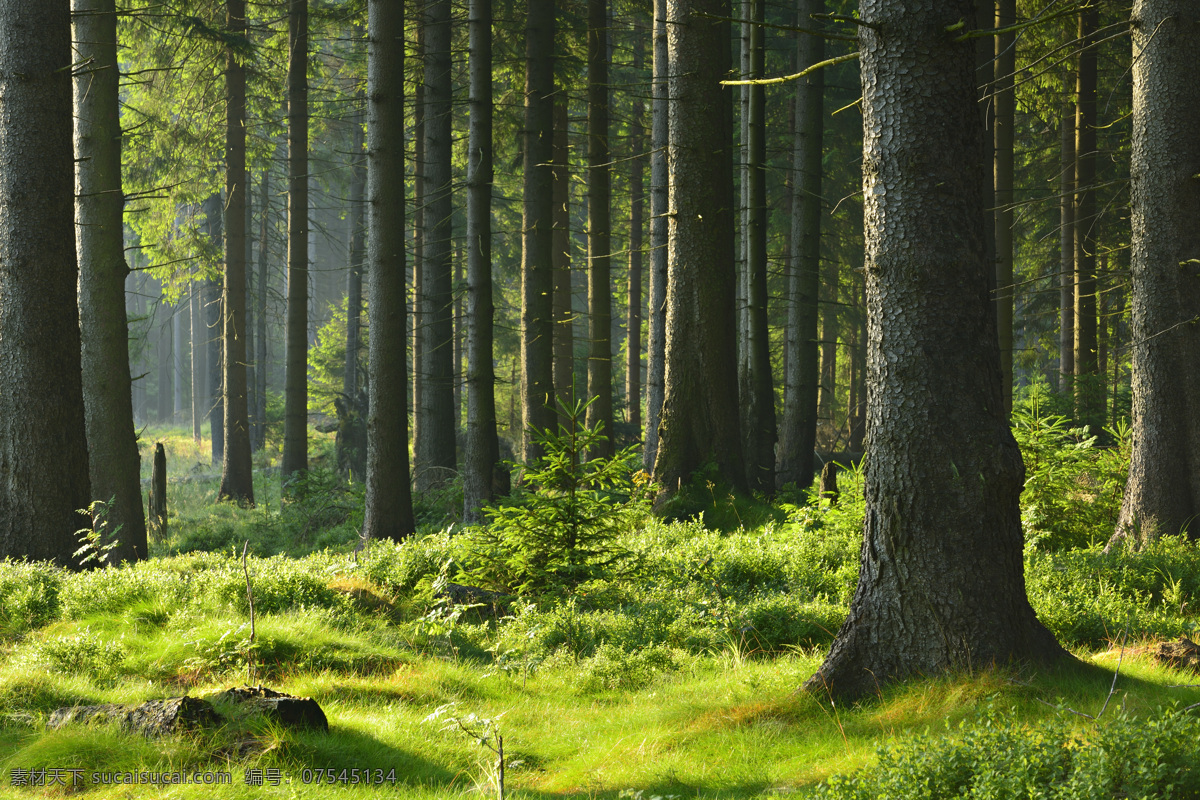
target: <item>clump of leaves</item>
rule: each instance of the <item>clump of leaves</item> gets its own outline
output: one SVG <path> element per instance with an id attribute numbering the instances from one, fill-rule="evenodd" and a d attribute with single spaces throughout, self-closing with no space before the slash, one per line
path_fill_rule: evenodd
<path id="1" fill-rule="evenodd" d="M 484 507 L 491 523 L 474 534 L 470 565 L 463 572 L 466 581 L 506 591 L 543 594 L 568 590 L 590 580 L 616 576 L 633 567 L 634 555 L 618 543 L 619 534 L 647 513 L 653 488 L 646 473 L 631 469 L 634 448 L 624 449 L 611 458 L 590 457 L 606 439 L 601 429 L 585 425 L 587 402 L 577 402 L 569 406 L 560 403 L 560 423 L 556 431 L 542 430 L 535 436 L 544 456 L 533 464 L 518 465 L 523 473 L 523 489 L 498 505 Z"/>

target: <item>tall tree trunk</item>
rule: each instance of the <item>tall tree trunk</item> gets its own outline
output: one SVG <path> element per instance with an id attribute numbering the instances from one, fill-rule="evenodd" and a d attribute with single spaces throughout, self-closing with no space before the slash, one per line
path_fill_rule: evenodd
<path id="1" fill-rule="evenodd" d="M 349 205 L 349 262 L 347 276 L 347 333 L 345 366 L 342 392 L 352 405 L 360 390 L 359 369 L 362 342 L 361 327 L 362 318 L 363 266 L 365 255 L 364 197 L 366 178 L 366 161 L 363 152 L 363 129 L 359 118 L 355 118 L 352 125 L 351 178 Z M 358 100 L 365 103 L 365 98 L 360 92 Z"/>
<path id="2" fill-rule="evenodd" d="M 204 309 L 206 353 L 207 383 L 208 394 L 205 404 L 209 419 L 211 438 L 211 462 L 214 467 L 223 463 L 225 445 L 224 428 L 224 371 L 221 335 L 223 315 L 221 285 L 216 280 L 207 279 L 204 284 L 202 297 Z M 218 234 L 219 242 L 222 234 Z"/>
<path id="3" fill-rule="evenodd" d="M 821 292 L 824 296 L 819 303 L 820 329 L 819 353 L 820 359 L 818 405 L 817 417 L 820 428 L 818 435 L 819 443 L 831 448 L 838 433 L 835 419 L 837 371 L 837 350 L 839 330 L 837 309 L 839 300 L 839 265 L 836 259 L 831 258 L 824 263 Z"/>
<path id="4" fill-rule="evenodd" d="M 223 351 L 223 375 L 224 447 L 219 500 L 231 500 L 243 506 L 254 506 L 254 498 L 247 390 L 246 348 L 247 318 L 246 287 L 246 213 L 248 198 L 246 162 L 246 76 L 244 67 L 229 48 L 226 65 L 227 111 L 225 164 L 226 172 L 225 262 L 221 324 Z M 246 31 L 246 0 L 226 0 L 226 27 L 231 36 L 244 36 Z"/>
<path id="5" fill-rule="evenodd" d="M 207 403 L 208 393 L 205 389 L 208 373 L 206 365 L 207 359 L 207 335 L 202 298 L 204 282 L 200 277 L 194 277 L 190 285 L 188 303 L 190 327 L 190 370 L 192 429 L 193 440 L 198 444 L 201 440 L 201 428 L 204 418 L 208 411 Z"/>
<path id="6" fill-rule="evenodd" d="M 255 449 L 254 437 L 257 420 L 257 366 L 255 360 L 257 349 L 256 341 L 257 323 L 254 300 L 255 296 L 254 280 L 255 276 L 253 223 L 254 199 L 251 174 L 247 168 L 245 175 L 245 191 L 246 195 L 244 232 L 245 276 L 244 291 L 246 313 L 245 328 L 245 342 L 247 397 L 247 413 L 248 437 L 252 454 Z M 251 24 L 248 18 L 247 25 Z"/>
<path id="7" fill-rule="evenodd" d="M 1075 255 L 1074 243 L 1075 131 L 1075 115 L 1073 102 L 1064 105 L 1064 111 L 1060 124 L 1061 147 L 1060 200 L 1060 370 L 1059 392 L 1071 392 L 1074 384 L 1074 339 L 1075 275 L 1074 271 Z"/>
<path id="8" fill-rule="evenodd" d="M 91 500 L 83 392 L 73 205 L 73 179 L 70 3 L 66 0 L 6 0 L 0 6 L 0 85 L 4 114 L 0 150 L 0 286 L 0 422 L 0 558 L 51 560 L 69 568 L 76 546 L 75 531 L 89 523 L 76 512 Z"/>
<path id="9" fill-rule="evenodd" d="M 1074 362 L 1075 372 L 1075 404 L 1077 420 L 1098 433 L 1102 416 L 1102 398 L 1097 398 L 1097 330 L 1095 264 L 1096 247 L 1095 228 L 1097 221 L 1095 192 L 1096 160 L 1096 125 L 1097 57 L 1094 44 L 1099 15 L 1098 7 L 1093 5 L 1080 12 L 1078 36 L 1087 48 L 1080 53 L 1077 81 L 1076 130 L 1075 153 L 1076 157 L 1075 251 L 1075 270 L 1076 274 Z"/>
<path id="10" fill-rule="evenodd" d="M 637 438 L 641 433 L 642 309 L 644 208 L 645 204 L 643 174 L 644 170 L 643 157 L 645 135 L 643 99 L 638 94 L 632 104 L 630 126 L 630 217 L 628 274 L 626 368 L 626 406 L 629 422 Z M 635 27 L 633 69 L 639 76 L 643 68 L 644 42 L 640 31 Z"/>
<path id="11" fill-rule="evenodd" d="M 522 256 L 521 351 L 522 459 L 529 464 L 542 455 L 536 439 L 537 431 L 551 428 L 554 424 L 552 338 L 553 168 L 551 162 L 553 156 L 554 52 L 555 0 L 527 0 L 524 153 L 524 186 Z"/>
<path id="12" fill-rule="evenodd" d="M 492 91 L 492 0 L 471 0 L 469 10 L 470 125 L 468 151 L 467 202 L 467 276 L 468 280 L 467 401 L 466 449 L 463 481 L 465 522 L 474 523 L 481 521 L 480 508 L 493 500 L 500 488 L 498 481 L 502 473 L 496 422 L 493 334 L 494 309 L 493 302 L 491 246 L 491 195 L 493 182 L 492 139 L 493 98 Z"/>
<path id="13" fill-rule="evenodd" d="M 568 95 L 559 91 L 554 102 L 553 165 L 552 191 L 553 199 L 552 269 L 553 275 L 553 383 L 557 409 L 570 409 L 576 392 L 574 370 L 574 324 L 573 295 L 571 265 L 570 188 Z M 565 412 L 559 416 L 560 425 L 567 422 Z"/>
<path id="14" fill-rule="evenodd" d="M 941 33 L 961 20 L 974 18 L 975 0 L 863 0 L 859 30 L 864 118 L 864 191 L 867 252 L 869 429 L 865 462 L 866 515 L 860 574 L 850 611 L 823 665 L 805 686 L 813 692 L 851 697 L 876 692 L 877 686 L 909 676 L 1016 660 L 1047 662 L 1066 655 L 1037 619 L 1025 596 L 1019 499 L 1025 471 L 1004 412 L 993 300 L 994 266 L 986 252 L 985 197 L 985 145 L 978 105 L 975 46 Z M 978 27 L 991 27 L 991 15 L 979 14 Z"/>
<path id="15" fill-rule="evenodd" d="M 270 215 L 270 163 L 263 171 L 261 194 L 261 215 L 258 264 L 258 272 L 255 321 L 257 325 L 256 343 L 258 348 L 255 360 L 257 367 L 255 374 L 257 385 L 256 395 L 257 403 L 253 441 L 256 450 L 265 447 L 267 395 L 267 377 L 269 370 L 267 324 L 267 315 L 268 279 Z"/>
<path id="16" fill-rule="evenodd" d="M 417 464 L 416 487 L 419 492 L 440 487 L 456 473 L 456 421 L 453 414 L 453 327 L 451 161 L 451 41 L 450 0 L 433 0 L 425 5 L 424 50 L 425 117 L 424 124 L 424 221 L 425 251 L 422 265 L 423 291 L 427 313 L 424 323 L 424 343 L 421 366 L 424 383 L 422 399 L 424 425 L 416 452 Z"/>
<path id="17" fill-rule="evenodd" d="M 612 347 L 611 338 L 612 316 L 611 255 L 611 185 L 609 135 L 608 28 L 607 0 L 588 0 L 588 151 L 588 312 L 589 352 L 587 376 L 587 391 L 590 402 L 586 415 L 588 427 L 603 429 L 606 440 L 597 444 L 592 456 L 611 456 L 614 451 L 612 400 Z"/>
<path id="18" fill-rule="evenodd" d="M 125 311 L 125 282 L 129 272 L 124 253 L 117 33 L 115 0 L 74 0 L 74 39 L 79 52 L 76 61 L 91 60 L 88 67 L 75 79 L 76 241 L 79 270 L 79 310 L 82 339 L 82 375 L 92 498 L 108 503 L 106 520 L 109 532 L 120 529 L 119 542 L 112 559 L 131 562 L 147 556 L 146 530 L 140 490 L 140 462 L 132 408 L 129 340 L 130 334 Z"/>
<path id="19" fill-rule="evenodd" d="M 779 484 L 793 482 L 802 489 L 810 485 L 813 478 L 813 456 L 816 440 L 819 370 L 817 334 L 819 305 L 824 74 L 822 69 L 796 81 L 792 214 L 791 219 L 791 273 L 788 286 L 787 360 L 783 428 L 779 451 Z M 800 33 L 797 42 L 797 71 L 824 60 L 824 45 L 821 37 Z M 812 15 L 824 12 L 824 0 L 804 0 L 799 6 L 799 24 L 808 25 Z"/>
<path id="20" fill-rule="evenodd" d="M 308 0 L 289 0 L 288 123 L 288 192 L 287 317 L 286 340 L 284 436 L 281 470 L 284 482 L 308 468 L 307 441 L 308 255 L 308 92 L 306 71 L 308 59 Z"/>
<path id="21" fill-rule="evenodd" d="M 185 381 L 185 360 L 189 349 L 194 349 L 197 338 L 193 333 L 190 340 L 185 332 L 185 318 L 182 305 L 174 307 L 172 322 L 172 354 L 173 376 L 172 410 L 171 415 L 172 422 L 179 422 L 184 412 L 183 395 L 183 388 Z M 199 324 L 199 314 L 198 310 L 193 313 L 191 309 L 191 297 L 200 289 L 195 281 L 189 289 L 188 311 L 187 320 L 197 320 L 194 324 Z"/>
<path id="22" fill-rule="evenodd" d="M 720 86 L 730 67 L 729 19 L 731 11 L 727 0 L 680 0 L 668 6 L 669 94 L 670 109 L 669 158 L 673 170 L 670 188 L 669 269 L 667 300 L 665 393 L 654 476 L 669 493 L 706 463 L 714 462 L 720 475 L 734 487 L 746 488 L 739 424 L 735 335 L 734 285 L 732 107 L 730 92 Z"/>
<path id="23" fill-rule="evenodd" d="M 851 409 L 848 449 L 855 454 L 863 451 L 867 413 L 868 389 L 866 385 L 867 331 L 865 287 L 856 279 L 855 284 L 857 314 L 854 324 L 854 344 L 852 357 L 857 386 L 855 393 L 855 402 Z"/>
<path id="24" fill-rule="evenodd" d="M 424 468 L 423 457 L 426 451 L 422 439 L 429 425 L 425 417 L 427 406 L 424 400 L 426 323 L 428 318 L 425 290 L 426 220 L 426 191 L 425 120 L 426 116 L 425 83 L 422 77 L 416 81 L 413 130 L 413 202 L 414 206 L 413 223 L 412 308 L 412 333 L 411 337 L 412 367 L 411 411 L 412 419 L 412 451 L 414 455 L 414 469 L 419 474 Z M 425 21 L 419 11 L 416 35 L 416 56 L 423 75 Z"/>
<path id="25" fill-rule="evenodd" d="M 992 88 L 996 113 L 994 134 L 995 152 L 994 159 L 997 314 L 1002 377 L 1002 389 L 1006 411 L 1011 413 L 1013 386 L 1013 327 L 1014 305 L 1013 282 L 1013 209 L 1015 104 L 1014 77 L 1016 61 L 1015 32 L 995 36 L 994 82 Z M 995 24 L 998 29 L 1012 26 L 1016 20 L 1016 0 L 996 0 Z"/>
<path id="26" fill-rule="evenodd" d="M 747 225 L 743 234 L 746 240 L 747 307 L 748 339 L 747 382 L 748 394 L 741 406 L 744 414 L 743 431 L 747 485 L 754 491 L 773 492 L 775 484 L 775 450 L 777 431 L 768 321 L 766 167 L 765 94 L 763 85 L 748 86 L 746 158 L 744 177 L 747 188 Z M 764 0 L 748 0 L 751 21 L 748 40 L 750 77 L 762 77 L 765 57 L 763 42 Z"/>
<path id="27" fill-rule="evenodd" d="M 1131 169 L 1132 203 L 1132 371 L 1133 404 L 1131 465 L 1113 544 L 1126 536 L 1138 543 L 1186 530 L 1192 539 L 1200 537 L 1200 342 L 1200 328 L 1195 323 L 1200 304 L 1200 186 L 1195 176 L 1200 173 L 1200 81 L 1196 81 L 1195 66 L 1200 60 L 1200 28 L 1193 4 L 1184 0 L 1136 0 L 1133 9 L 1133 133 Z"/>
<path id="28" fill-rule="evenodd" d="M 650 219 L 646 423 L 643 453 L 643 466 L 649 472 L 654 473 L 659 441 L 659 427 L 665 388 L 666 303 L 668 276 L 668 216 L 669 182 L 667 165 L 668 123 L 668 50 L 666 26 L 667 0 L 653 0 L 653 74 L 651 86 L 652 105 L 651 110 Z"/>
<path id="29" fill-rule="evenodd" d="M 171 379 L 173 371 L 172 328 L 175 314 L 162 297 L 160 288 L 156 309 L 156 319 L 158 326 L 157 351 L 158 360 L 157 381 L 157 422 L 161 425 L 170 424 L 172 413 L 172 383 Z"/>
<path id="30" fill-rule="evenodd" d="M 411 497 L 408 450 L 406 338 L 407 334 L 404 203 L 404 5 L 390 0 L 368 0 L 367 170 L 369 307 L 370 311 L 368 451 L 363 537 L 400 541 L 415 531 Z"/>

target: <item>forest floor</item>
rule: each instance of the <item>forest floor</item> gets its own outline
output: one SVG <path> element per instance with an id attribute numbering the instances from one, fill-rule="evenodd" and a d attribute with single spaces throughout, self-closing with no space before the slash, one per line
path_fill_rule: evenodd
<path id="1" fill-rule="evenodd" d="M 857 532 L 862 507 L 744 503 L 706 484 L 707 520 L 730 516 L 741 522 L 729 531 L 708 530 L 699 522 L 622 517 L 621 547 L 636 556 L 629 574 L 594 578 L 552 598 L 521 596 L 498 608 L 448 601 L 442 591 L 447 579 L 487 576 L 486 537 L 448 525 L 454 492 L 421 503 L 422 534 L 402 544 L 372 543 L 354 557 L 362 491 L 320 470 L 328 442 L 314 438 L 318 470 L 283 502 L 267 455 L 260 456 L 255 510 L 214 504 L 217 478 L 201 446 L 179 432 L 156 431 L 169 449 L 171 523 L 148 562 L 71 574 L 38 565 L 0 563 L 0 796 L 177 797 L 498 797 L 497 743 L 503 736 L 505 790 L 511 798 L 990 797 L 1073 797 L 1086 784 L 1103 796 L 1200 797 L 1200 726 L 1196 722 L 1200 677 L 1156 662 L 1154 643 L 1195 633 L 1200 592 L 1200 547 L 1177 538 L 1139 553 L 1102 554 L 1094 547 L 1026 551 L 1027 579 L 1034 608 L 1080 663 L 1048 674 L 999 668 L 907 682 L 847 708 L 802 691 L 842 618 L 857 575 Z M 107 724 L 46 729 L 49 713 L 62 706 L 210 695 L 247 682 L 318 700 L 330 723 L 329 733 L 288 728 L 249 715 L 179 735 L 151 739 Z M 207 773 L 227 774 L 228 785 L 105 785 L 107 773 Z M 246 541 L 255 609 L 252 639 L 241 552 Z M 76 786 L 20 786 L 48 775 Z"/>

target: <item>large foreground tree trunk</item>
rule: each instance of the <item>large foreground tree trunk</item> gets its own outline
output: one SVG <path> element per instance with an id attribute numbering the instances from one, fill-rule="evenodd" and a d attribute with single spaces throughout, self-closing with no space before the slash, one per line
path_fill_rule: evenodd
<path id="1" fill-rule="evenodd" d="M 5 0 L 0 3 L 0 201 L 0 387 L 0 524 L 0 557 L 52 560 L 69 567 L 76 547 L 75 531 L 89 522 L 76 512 L 90 503 L 89 474 L 82 382 L 74 224 L 70 5 L 68 0 Z"/>
<path id="2" fill-rule="evenodd" d="M 667 27 L 669 58 L 669 161 L 672 165 L 669 231 L 665 390 L 654 478 L 670 493 L 707 463 L 714 463 L 722 477 L 736 488 L 746 488 L 739 423 L 734 296 L 732 93 L 719 84 L 727 77 L 730 60 L 729 19 L 731 12 L 728 0 L 679 0 L 668 5 Z"/>
<path id="3" fill-rule="evenodd" d="M 975 79 L 974 41 L 955 42 L 954 23 L 975 17 L 973 0 L 913 0 L 902 5 L 882 0 L 863 0 L 859 33 L 864 95 L 864 182 L 869 320 L 868 353 L 868 438 L 865 470 L 867 507 L 859 580 L 850 611 L 823 665 L 805 687 L 839 696 L 857 696 L 907 676 L 1027 660 L 1045 662 L 1065 656 L 1053 637 L 1037 620 L 1025 594 L 1019 500 L 1025 471 L 1004 410 L 992 287 L 994 266 L 986 256 L 983 199 L 985 152 Z"/>
<path id="4" fill-rule="evenodd" d="M 124 255 L 123 206 L 115 0 L 74 0 L 74 34 L 77 50 L 74 62 L 92 61 L 75 80 L 76 205 L 80 327 L 86 334 L 82 341 L 82 365 L 92 496 L 107 503 L 107 524 L 110 532 L 120 527 L 119 545 L 109 560 L 131 561 L 147 557 L 146 527 L 141 499 L 139 455 L 133 417 L 129 355 L 130 332 L 125 311 L 125 284 L 129 271 Z"/>
<path id="5" fill-rule="evenodd" d="M 367 171 L 369 307 L 370 311 L 368 449 L 363 537 L 401 540 L 415 531 L 409 474 L 407 410 L 405 229 L 404 222 L 404 27 L 403 4 L 387 0 L 370 0 L 368 8 L 368 92 Z"/>
<path id="6" fill-rule="evenodd" d="M 288 149 L 288 197 L 287 298 L 284 436 L 281 470 L 284 482 L 307 468 L 307 406 L 308 290 L 308 97 L 307 89 L 308 23 L 307 0 L 289 0 L 289 38 L 287 135 Z"/>
<path id="7" fill-rule="evenodd" d="M 1200 535 L 1200 349 L 1200 327 L 1195 322 L 1200 309 L 1200 191 L 1200 81 L 1196 80 L 1195 65 L 1200 62 L 1200 27 L 1193 4 L 1184 0 L 1139 0 L 1134 5 L 1132 200 L 1132 375 L 1133 405 L 1131 466 L 1113 542 L 1125 537 L 1141 542 L 1186 529 L 1193 539 Z"/>
<path id="8" fill-rule="evenodd" d="M 218 499 L 233 501 L 244 506 L 254 506 L 247 381 L 246 218 L 248 184 L 246 166 L 246 75 L 244 67 L 229 48 L 226 68 L 227 110 L 225 164 L 226 172 L 225 262 L 221 324 L 223 383 L 224 441 L 221 482 Z M 246 29 L 246 0 L 227 0 L 227 29 L 231 35 L 244 36 Z"/>

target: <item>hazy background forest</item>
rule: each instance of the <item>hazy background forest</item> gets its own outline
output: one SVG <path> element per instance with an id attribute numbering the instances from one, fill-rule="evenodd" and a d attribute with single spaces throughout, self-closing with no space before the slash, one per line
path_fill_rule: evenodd
<path id="1" fill-rule="evenodd" d="M 532 0 L 518 5 L 482 0 L 72 0 L 0 0 L 0 378 L 0 767 L 16 796 L 212 796 L 251 796 L 742 797 L 1200 797 L 1198 467 L 1198 308 L 1200 112 L 1200 25 L 1189 1 L 842 0 Z M 223 689 L 260 685 L 317 701 L 327 725 L 300 722 Z M 145 703 L 201 708 L 147 725 Z"/>

